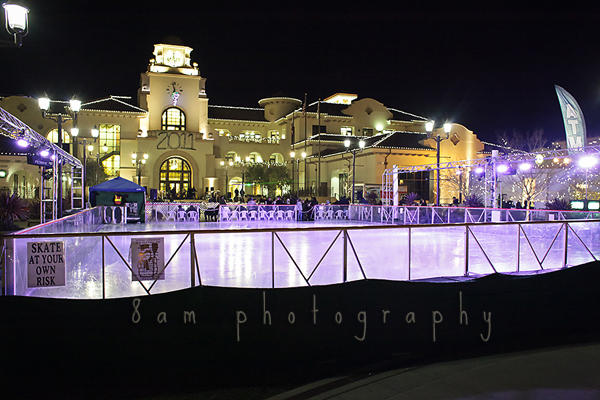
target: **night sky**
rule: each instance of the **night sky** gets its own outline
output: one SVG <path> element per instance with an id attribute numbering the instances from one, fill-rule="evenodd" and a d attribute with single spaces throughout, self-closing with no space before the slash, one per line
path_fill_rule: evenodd
<path id="1" fill-rule="evenodd" d="M 207 80 L 207 91 L 212 104 L 256 107 L 259 98 L 281 95 L 302 99 L 307 92 L 310 102 L 337 92 L 351 92 L 363 97 L 372 97 L 389 106 L 442 121 L 446 119 L 463 123 L 484 139 L 495 141 L 501 132 L 544 130 L 549 140 L 564 138 L 564 128 L 553 84 L 561 85 L 577 99 L 586 118 L 588 137 L 600 135 L 600 82 L 599 7 L 578 7 L 569 4 L 566 10 L 550 9 L 548 4 L 529 8 L 517 4 L 481 2 L 471 7 L 455 5 L 421 5 L 417 2 L 395 2 L 394 6 L 365 2 L 352 6 L 347 2 L 337 2 L 331 6 L 294 2 L 280 2 L 278 6 L 261 2 L 246 3 L 241 7 L 229 2 L 195 2 L 190 7 L 184 2 L 168 2 L 153 6 L 138 1 L 104 2 L 29 1 L 31 29 L 21 49 L 3 49 L 1 95 L 22 94 L 36 97 L 46 92 L 52 99 L 68 99 L 74 94 L 84 102 L 112 94 L 132 96 L 135 104 L 140 73 L 146 70 L 155 43 L 168 41 L 172 37 L 193 48 L 192 57 Z"/>

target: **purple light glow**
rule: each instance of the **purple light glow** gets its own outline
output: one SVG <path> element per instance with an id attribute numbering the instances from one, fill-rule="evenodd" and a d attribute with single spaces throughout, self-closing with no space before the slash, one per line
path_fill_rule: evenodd
<path id="1" fill-rule="evenodd" d="M 522 171 L 527 171 L 531 170 L 532 166 L 530 163 L 521 163 L 519 166 L 519 170 Z"/>
<path id="2" fill-rule="evenodd" d="M 42 150 L 38 153 L 43 157 L 48 157 L 49 155 L 49 151 L 45 149 L 43 150 Z"/>
<path id="3" fill-rule="evenodd" d="M 505 173 L 507 172 L 509 168 L 508 165 L 504 164 L 501 164 L 497 166 L 497 172 L 501 173 Z"/>
<path id="4" fill-rule="evenodd" d="M 482 167 L 478 167 L 475 169 L 475 173 L 480 174 L 484 172 L 484 168 Z"/>
<path id="5" fill-rule="evenodd" d="M 17 144 L 21 147 L 28 147 L 29 145 L 29 144 L 26 140 L 21 138 L 17 140 Z"/>
<path id="6" fill-rule="evenodd" d="M 578 160 L 578 164 L 581 168 L 588 169 L 593 167 L 598 163 L 598 159 L 596 157 L 589 155 L 584 155 Z"/>

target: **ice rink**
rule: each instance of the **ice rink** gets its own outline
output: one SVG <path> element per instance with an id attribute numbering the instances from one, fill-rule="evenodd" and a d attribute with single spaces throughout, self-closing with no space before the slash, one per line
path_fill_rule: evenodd
<path id="1" fill-rule="evenodd" d="M 155 222 L 143 224 L 111 225 L 87 223 L 61 227 L 62 234 L 52 227 L 35 229 L 27 233 L 53 232 L 58 237 L 14 239 L 14 276 L 11 282 L 17 295 L 70 298 L 103 298 L 134 296 L 183 289 L 191 286 L 193 269 L 195 284 L 231 287 L 288 287 L 331 284 L 343 282 L 345 264 L 348 281 L 362 279 L 416 280 L 449 277 L 478 276 L 495 272 L 514 273 L 531 272 L 562 268 L 565 260 L 565 241 L 567 245 L 566 265 L 576 265 L 587 262 L 600 255 L 600 221 L 569 221 L 568 235 L 565 239 L 566 222 L 493 224 L 451 224 L 443 226 L 396 226 L 345 220 L 311 222 L 258 221 L 214 222 Z M 66 286 L 49 288 L 27 288 L 27 241 L 65 241 Z M 150 238 L 164 237 L 164 279 L 143 281 L 145 288 L 137 281 L 132 280 L 130 247 L 132 238 Z M 189 232 L 193 232 L 196 256 L 192 252 Z M 75 233 L 82 231 L 88 232 L 85 236 Z M 198 263 L 197 268 L 192 261 L 195 257 Z"/>

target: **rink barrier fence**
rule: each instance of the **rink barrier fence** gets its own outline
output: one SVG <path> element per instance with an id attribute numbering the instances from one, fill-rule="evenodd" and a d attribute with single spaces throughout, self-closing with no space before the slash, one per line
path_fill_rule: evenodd
<path id="1" fill-rule="evenodd" d="M 165 230 L 147 231 L 111 232 L 35 233 L 27 232 L 3 235 L 1 257 L 4 277 L 3 294 L 14 295 L 16 288 L 8 284 L 15 279 L 15 241 L 30 239 L 54 239 L 80 237 L 99 237 L 101 241 L 102 298 L 106 299 L 106 277 L 105 248 L 107 244 L 112 247 L 126 267 L 133 273 L 132 267 L 111 239 L 111 237 L 126 236 L 132 237 L 141 236 L 156 236 L 186 235 L 157 275 L 165 271 L 175 256 L 186 242 L 190 242 L 190 288 L 202 284 L 202 277 L 196 249 L 196 235 L 248 233 L 271 233 L 271 288 L 275 288 L 275 243 L 279 242 L 302 277 L 307 286 L 311 286 L 311 279 L 333 246 L 340 237 L 343 242 L 343 256 L 340 262 L 342 270 L 342 282 L 348 282 L 348 255 L 354 256 L 360 269 L 363 279 L 368 279 L 349 232 L 360 231 L 371 231 L 385 229 L 407 230 L 408 258 L 408 281 L 412 280 L 411 274 L 412 252 L 412 238 L 414 230 L 434 228 L 464 228 L 464 277 L 470 277 L 469 253 L 471 243 L 474 242 L 480 250 L 494 273 L 498 272 L 478 238 L 473 228 L 484 226 L 514 226 L 517 237 L 517 261 L 514 272 L 521 272 L 521 247 L 529 248 L 533 253 L 540 270 L 567 268 L 568 245 L 579 242 L 595 262 L 599 260 L 577 233 L 571 225 L 575 223 L 582 223 L 591 228 L 599 225 L 600 221 L 588 219 L 573 221 L 522 221 L 455 224 L 438 224 L 405 226 L 399 225 L 371 225 L 340 227 L 333 226 L 289 228 L 263 228 L 190 230 L 182 231 Z M 280 234 L 288 232 L 319 232 L 336 230 L 337 234 L 309 274 L 305 275 L 281 238 Z M 523 226 L 547 225 L 558 228 L 548 248 L 538 254 Z M 543 264 L 562 232 L 563 254 L 560 265 L 553 265 L 549 268 Z M 159 279 L 157 278 L 147 287 L 142 280 L 137 281 L 148 296 Z M 521 244 L 521 235 L 525 240 L 527 246 Z"/>

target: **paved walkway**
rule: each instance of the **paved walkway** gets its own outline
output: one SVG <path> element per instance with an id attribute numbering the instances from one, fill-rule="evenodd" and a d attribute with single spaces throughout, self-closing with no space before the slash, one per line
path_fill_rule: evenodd
<path id="1" fill-rule="evenodd" d="M 485 399 L 503 400 L 540 399 L 546 400 L 563 399 L 577 400 L 600 399 L 600 344 L 586 344 L 576 346 L 560 347 L 438 363 L 419 367 L 393 370 L 350 381 L 348 377 L 337 377 L 316 382 L 269 398 L 269 400 L 302 400 L 333 399 L 337 400 L 376 399 L 402 400 L 407 399 L 462 399 L 466 400 Z"/>

